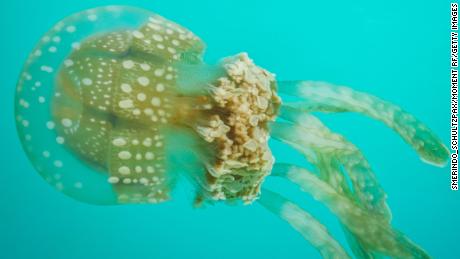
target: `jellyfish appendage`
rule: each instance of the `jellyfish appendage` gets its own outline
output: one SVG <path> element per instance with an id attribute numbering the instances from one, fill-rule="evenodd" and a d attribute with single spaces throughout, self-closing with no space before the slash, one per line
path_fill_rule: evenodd
<path id="1" fill-rule="evenodd" d="M 337 86 L 329 83 L 316 81 L 284 81 L 278 83 L 280 92 L 284 94 L 299 97 L 303 101 L 286 104 L 284 104 L 295 109 L 307 112 L 353 112 L 360 113 L 382 122 L 399 134 L 403 138 L 405 142 L 412 146 L 424 162 L 439 166 L 445 165 L 449 155 L 448 149 L 432 131 L 425 125 L 413 116 L 396 105 L 366 93 L 360 92 L 344 86 Z"/>
<path id="2" fill-rule="evenodd" d="M 262 194 L 258 200 L 259 203 L 264 207 L 287 222 L 304 237 L 307 241 L 319 251 L 323 258 L 327 259 L 331 259 L 335 258 L 346 259 L 350 257 L 340 244 L 332 236 L 324 225 L 307 212 L 291 201 L 278 194 L 263 187 Z"/>
<path id="3" fill-rule="evenodd" d="M 357 148 L 340 135 L 332 132 L 315 117 L 307 112 L 310 108 L 302 109 L 289 103 L 284 103 L 281 108 L 279 117 L 288 122 L 278 121 L 270 124 L 271 136 L 291 146 L 303 154 L 316 169 L 316 175 L 309 172 L 305 169 L 291 165 L 275 164 L 272 175 L 286 178 L 298 185 L 305 191 L 321 202 L 326 204 L 339 218 L 355 254 L 365 258 L 373 258 L 379 254 L 394 256 L 400 258 L 428 258 L 428 254 L 398 231 L 393 229 L 390 223 L 391 219 L 391 213 L 386 202 L 386 195 L 378 182 L 367 161 Z M 434 141 L 436 146 L 443 147 L 442 143 L 438 141 L 430 131 L 429 138 L 417 138 L 430 142 Z M 343 173 L 348 175 L 352 184 L 352 191 L 347 185 Z M 418 150 L 422 155 L 430 152 Z M 418 123 L 416 127 L 427 129 Z M 366 222 L 366 226 L 360 226 L 360 222 Z M 419 146 L 429 146 L 422 142 Z M 343 110 L 340 106 L 335 110 Z"/>
<path id="4" fill-rule="evenodd" d="M 391 219 L 391 213 L 386 202 L 386 195 L 379 183 L 367 160 L 358 148 L 339 134 L 335 133 L 330 130 L 316 117 L 312 115 L 297 111 L 288 106 L 283 106 L 280 110 L 280 117 L 289 122 L 277 122 L 272 125 L 272 132 L 274 137 L 288 143 L 303 154 L 312 165 L 322 169 L 318 171 L 319 177 L 330 184 L 344 194 L 350 195 L 351 191 L 346 182 L 347 175 L 352 183 L 353 194 L 366 208 L 382 215 L 389 220 Z"/>
<path id="5" fill-rule="evenodd" d="M 215 148 L 214 163 L 206 164 L 208 188 L 212 191 L 212 199 L 229 201 L 240 200 L 247 204 L 251 203 L 259 196 L 261 183 L 270 172 L 273 162 L 273 157 L 268 145 L 269 134 L 267 122 L 273 121 L 277 113 L 280 100 L 276 94 L 276 87 L 273 75 L 257 66 L 248 57 L 246 53 L 222 59 L 220 66 L 226 75 L 207 83 L 206 87 L 211 99 L 208 105 L 207 116 L 195 121 L 191 126 L 201 138 Z"/>
<path id="6" fill-rule="evenodd" d="M 305 192 L 310 194 L 314 198 L 327 206 L 338 217 L 340 221 L 353 236 L 356 240 L 361 250 L 372 258 L 379 255 L 390 256 L 396 258 L 431 258 L 424 250 L 414 243 L 403 234 L 392 227 L 388 219 L 381 215 L 368 210 L 353 198 L 342 194 L 326 182 L 320 179 L 319 177 L 305 169 L 294 165 L 286 164 L 275 164 L 272 173 L 273 176 L 285 178 L 297 185 Z M 357 250 L 353 249 L 354 253 Z"/>

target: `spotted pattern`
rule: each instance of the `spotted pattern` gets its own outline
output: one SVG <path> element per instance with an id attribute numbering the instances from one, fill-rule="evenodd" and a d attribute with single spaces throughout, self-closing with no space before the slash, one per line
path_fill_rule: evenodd
<path id="1" fill-rule="evenodd" d="M 162 135 L 153 133 L 148 131 L 142 131 L 130 129 L 126 129 L 113 132 L 110 139 L 111 145 L 109 159 L 110 182 L 116 185 L 117 191 L 122 194 L 119 198 L 121 202 L 131 202 L 136 201 L 141 202 L 145 201 L 154 203 L 167 200 L 170 186 L 166 177 L 166 172 L 164 148 L 164 139 Z"/>
<path id="2" fill-rule="evenodd" d="M 194 34 L 183 27 L 177 24 L 167 20 L 160 16 L 155 15 L 148 18 L 148 22 L 138 30 L 133 31 L 133 48 L 141 52 L 151 54 L 168 60 L 191 59 L 197 58 L 196 55 L 203 52 L 204 46 L 201 40 L 194 35 Z"/>
<path id="3" fill-rule="evenodd" d="M 173 104 L 171 100 L 177 77 L 176 63 L 200 60 L 204 44 L 188 30 L 159 16 L 140 9 L 125 7 L 110 6 L 88 10 L 71 16 L 57 23 L 40 41 L 29 57 L 18 82 L 16 101 L 16 116 L 18 128 L 24 148 L 34 165 L 46 180 L 57 189 L 75 198 L 89 202 L 106 204 L 140 202 L 156 203 L 168 199 L 173 179 L 168 178 L 168 167 L 165 156 L 164 126 L 168 125 L 172 114 Z"/>
<path id="4" fill-rule="evenodd" d="M 93 51 L 98 52 L 99 50 L 103 50 L 110 53 L 119 54 L 125 53 L 129 50 L 132 37 L 130 31 L 119 31 L 115 32 L 110 32 L 106 34 L 100 36 L 87 39 L 80 47 L 81 50 L 90 52 Z"/>

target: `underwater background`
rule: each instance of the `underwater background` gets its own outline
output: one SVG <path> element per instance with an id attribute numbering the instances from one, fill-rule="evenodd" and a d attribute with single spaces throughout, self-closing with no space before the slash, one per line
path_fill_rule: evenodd
<path id="1" fill-rule="evenodd" d="M 383 2 L 355 1 L 348 3 L 341 1 L 231 1 L 140 1 L 99 1 L 18 0 L 0 2 L 1 49 L 0 68 L 0 134 L 0 258 L 201 258 L 239 258 L 320 258 L 319 253 L 286 223 L 256 204 L 250 206 L 217 204 L 198 209 L 192 207 L 194 194 L 189 183 L 177 185 L 171 201 L 156 205 L 97 206 L 85 204 L 67 197 L 51 188 L 32 167 L 21 147 L 14 124 L 14 95 L 17 78 L 29 53 L 43 34 L 64 17 L 87 8 L 117 4 L 137 6 L 153 11 L 190 29 L 208 45 L 204 60 L 213 63 L 223 57 L 245 51 L 259 65 L 276 74 L 278 79 L 320 80 L 348 86 L 375 95 L 399 105 L 428 125 L 445 143 L 449 145 L 450 122 L 450 1 L 388 1 Z M 449 167 L 439 168 L 424 164 L 396 134 L 379 122 L 354 114 L 320 115 L 329 127 L 341 133 L 363 150 L 388 195 L 388 201 L 393 213 L 393 224 L 436 258 L 460 258 L 459 244 L 460 193 L 451 191 Z M 342 244 L 347 244 L 337 220 L 325 207 L 286 183 L 270 179 L 264 185 L 281 192 L 300 204 L 325 224 Z M 283 145 L 272 143 L 277 161 L 303 162 L 302 158 Z"/>

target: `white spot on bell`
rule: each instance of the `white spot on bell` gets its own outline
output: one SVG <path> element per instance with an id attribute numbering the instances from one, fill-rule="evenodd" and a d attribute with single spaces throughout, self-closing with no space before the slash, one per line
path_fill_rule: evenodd
<path id="1" fill-rule="evenodd" d="M 154 74 L 155 76 L 159 77 L 163 75 L 165 71 L 163 70 L 165 69 L 155 69 Z"/>
<path id="2" fill-rule="evenodd" d="M 126 151 L 121 151 L 120 153 L 119 151 L 118 157 L 121 159 L 126 160 L 131 158 L 132 156 L 130 152 Z"/>
<path id="3" fill-rule="evenodd" d="M 132 100 L 128 99 L 124 100 L 123 100 L 119 102 L 119 107 L 124 109 L 131 108 L 133 107 L 133 103 Z"/>
<path id="4" fill-rule="evenodd" d="M 72 122 L 70 119 L 66 118 L 63 118 L 61 122 L 64 127 L 70 127 L 72 126 Z"/>
<path id="5" fill-rule="evenodd" d="M 80 47 L 80 43 L 78 42 L 73 42 L 71 45 L 72 48 L 75 49 L 79 49 Z"/>
<path id="6" fill-rule="evenodd" d="M 59 144 L 63 144 L 65 141 L 63 137 L 59 136 L 57 137 L 56 138 L 56 142 Z"/>
<path id="7" fill-rule="evenodd" d="M 152 37 L 154 40 L 159 42 L 163 41 L 163 37 L 161 35 L 157 34 L 153 34 Z"/>
<path id="8" fill-rule="evenodd" d="M 53 72 L 53 68 L 49 66 L 44 65 L 40 67 L 41 70 L 45 72 L 51 73 Z"/>
<path id="9" fill-rule="evenodd" d="M 154 158 L 154 154 L 152 152 L 148 152 L 145 154 L 145 158 L 148 160 L 152 160 Z"/>
<path id="10" fill-rule="evenodd" d="M 132 90 L 131 86 L 129 84 L 123 83 L 121 86 L 122 91 L 126 93 L 130 93 Z"/>
<path id="11" fill-rule="evenodd" d="M 117 138 L 113 140 L 112 143 L 113 145 L 121 147 L 119 146 L 122 146 L 126 145 L 126 140 L 123 138 Z"/>
<path id="12" fill-rule="evenodd" d="M 137 99 L 140 101 L 145 101 L 146 97 L 147 96 L 143 93 L 139 93 L 137 96 Z"/>
<path id="13" fill-rule="evenodd" d="M 135 30 L 137 31 L 133 31 L 133 33 L 132 33 L 134 37 L 140 39 L 144 38 L 144 34 L 142 32 Z"/>
<path id="14" fill-rule="evenodd" d="M 165 87 L 162 83 L 158 83 L 156 86 L 156 90 L 159 92 L 160 92 L 164 91 Z"/>
<path id="15" fill-rule="evenodd" d="M 118 183 L 120 179 L 117 177 L 109 177 L 108 180 L 109 183 L 114 184 Z"/>
<path id="16" fill-rule="evenodd" d="M 72 25 L 68 26 L 67 25 L 66 30 L 67 32 L 72 33 L 76 31 L 76 27 Z"/>
<path id="17" fill-rule="evenodd" d="M 83 84 L 87 86 L 91 85 L 93 83 L 91 79 L 87 78 L 83 78 L 82 81 Z"/>
<path id="18" fill-rule="evenodd" d="M 119 168 L 118 171 L 120 174 L 124 175 L 128 175 L 130 174 L 130 170 L 127 166 L 123 166 Z"/>
<path id="19" fill-rule="evenodd" d="M 161 100 L 157 97 L 153 97 L 151 100 L 151 104 L 154 106 L 159 107 L 161 104 Z"/>
<path id="20" fill-rule="evenodd" d="M 142 77 L 144 76 L 140 77 L 136 80 L 140 83 L 138 84 L 141 84 L 143 86 L 147 86 L 149 83 L 150 82 L 148 78 L 146 77 Z"/>
<path id="21" fill-rule="evenodd" d="M 73 65 L 74 64 L 72 60 L 71 59 L 67 59 L 64 61 L 64 65 L 67 67 L 69 67 Z"/>
<path id="22" fill-rule="evenodd" d="M 149 71 L 151 69 L 150 65 L 149 65 L 145 63 L 141 64 L 141 69 L 143 69 L 145 71 Z"/>
<path id="23" fill-rule="evenodd" d="M 127 60 L 123 61 L 123 67 L 126 69 L 130 69 L 134 67 L 134 62 L 131 60 Z"/>
<path id="24" fill-rule="evenodd" d="M 47 128 L 51 130 L 52 129 L 54 129 L 55 125 L 55 123 L 51 121 L 48 121 L 46 124 Z"/>
<path id="25" fill-rule="evenodd" d="M 94 14 L 90 14 L 89 16 L 88 14 L 88 20 L 91 21 L 96 21 L 98 17 L 96 17 L 98 16 Z"/>
<path id="26" fill-rule="evenodd" d="M 59 168 L 63 166 L 63 165 L 62 161 L 58 160 L 55 160 L 54 162 L 54 166 Z"/>

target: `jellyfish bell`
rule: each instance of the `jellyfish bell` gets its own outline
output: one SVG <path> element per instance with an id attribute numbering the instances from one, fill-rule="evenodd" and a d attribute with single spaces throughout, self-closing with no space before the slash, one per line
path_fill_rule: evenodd
<path id="1" fill-rule="evenodd" d="M 275 177 L 287 179 L 324 204 L 339 218 L 355 256 L 359 258 L 372 258 L 382 255 L 404 258 L 427 258 L 427 253 L 390 225 L 391 215 L 385 195 L 364 155 L 351 143 L 322 124 L 311 112 L 358 112 L 380 121 L 392 128 L 417 151 L 423 160 L 438 165 L 445 163 L 449 151 L 429 129 L 411 115 L 394 105 L 369 95 L 322 82 L 304 81 L 278 82 L 270 72 L 258 66 L 244 53 L 222 59 L 218 64 L 206 64 L 202 58 L 205 44 L 188 29 L 148 11 L 132 7 L 112 6 L 92 9 L 75 14 L 59 22 L 42 38 L 27 60 L 17 86 L 16 103 L 17 130 L 27 155 L 43 178 L 58 190 L 80 201 L 97 204 L 155 203 L 167 201 L 179 177 L 184 176 L 194 185 L 197 193 L 196 204 L 218 201 L 252 203 L 256 201 L 288 222 L 327 258 L 349 258 L 348 254 L 320 222 L 297 205 L 275 192 L 261 188 L 265 177 Z M 296 165 L 276 163 L 268 143 L 270 137 L 288 144 L 305 156 L 316 170 L 312 172 Z M 282 102 L 279 95 L 296 96 L 295 102 Z M 351 187 L 346 180 L 347 175 L 351 181 Z"/>

